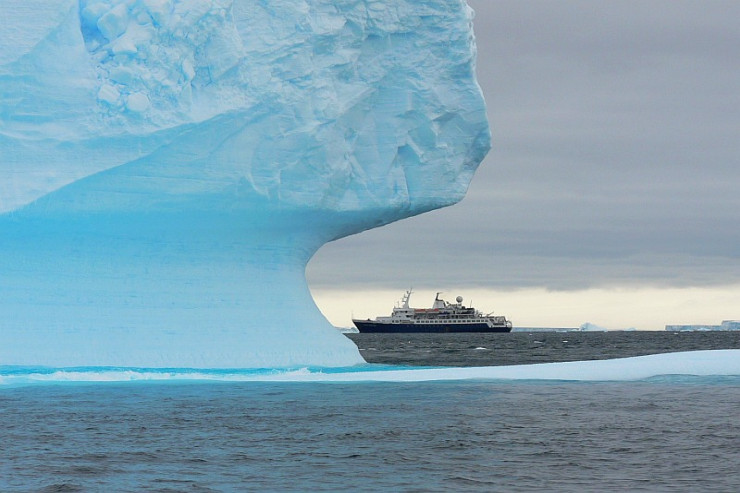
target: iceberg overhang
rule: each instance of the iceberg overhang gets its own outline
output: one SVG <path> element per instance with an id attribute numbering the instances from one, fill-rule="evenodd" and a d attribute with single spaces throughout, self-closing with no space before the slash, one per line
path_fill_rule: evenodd
<path id="1" fill-rule="evenodd" d="M 463 0 L 379 1 L 371 4 L 317 0 L 238 1 L 220 0 L 163 1 L 71 0 L 56 2 L 7 0 L 0 9 L 9 26 L 29 26 L 0 36 L 0 365 L 190 367 L 346 366 L 363 361 L 354 345 L 327 322 L 313 302 L 305 280 L 305 264 L 323 243 L 459 201 L 491 143 L 484 104 L 475 78 L 471 12 Z"/>

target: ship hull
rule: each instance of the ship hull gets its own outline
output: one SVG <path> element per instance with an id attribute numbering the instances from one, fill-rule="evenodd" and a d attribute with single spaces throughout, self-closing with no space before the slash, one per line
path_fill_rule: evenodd
<path id="1" fill-rule="evenodd" d="M 464 324 L 448 323 L 387 323 L 377 322 L 370 320 L 352 320 L 360 333 L 502 333 L 511 332 L 512 327 L 504 325 L 496 325 L 492 327 L 485 323 L 468 323 Z"/>

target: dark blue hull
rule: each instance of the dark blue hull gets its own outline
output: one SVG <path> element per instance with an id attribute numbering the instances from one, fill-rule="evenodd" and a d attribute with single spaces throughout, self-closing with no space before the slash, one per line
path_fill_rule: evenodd
<path id="1" fill-rule="evenodd" d="M 505 325 L 490 327 L 485 323 L 471 323 L 467 324 L 451 323 L 411 324 L 399 323 L 381 323 L 368 320 L 352 320 L 360 333 L 500 333 L 511 332 L 512 328 Z"/>

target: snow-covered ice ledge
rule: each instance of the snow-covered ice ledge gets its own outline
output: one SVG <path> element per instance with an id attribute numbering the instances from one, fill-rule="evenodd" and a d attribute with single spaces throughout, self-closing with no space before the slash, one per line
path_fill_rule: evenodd
<path id="1" fill-rule="evenodd" d="M 313 303 L 305 283 L 304 266 L 316 250 L 328 241 L 459 201 L 491 143 L 484 105 L 475 77 L 471 11 L 463 0 L 336 2 L 332 0 L 145 0 L 137 2 L 118 0 L 4 0 L 0 5 L 4 26 L 0 37 L 0 365 L 238 368 L 306 365 L 343 366 L 363 362 L 354 344 L 331 327 Z"/>
<path id="2" fill-rule="evenodd" d="M 245 369 L 125 368 L 89 367 L 75 368 L 0 367 L 0 389 L 37 384 L 89 382 L 175 382 L 198 381 L 243 382 L 328 382 L 336 383 L 385 382 L 503 381 L 610 382 L 644 381 L 659 378 L 663 383 L 694 382 L 736 385 L 740 376 L 740 349 L 668 353 L 617 359 L 505 366 L 428 368 L 396 367 L 390 368 L 380 365 L 357 365 L 346 368 L 323 368 Z"/>

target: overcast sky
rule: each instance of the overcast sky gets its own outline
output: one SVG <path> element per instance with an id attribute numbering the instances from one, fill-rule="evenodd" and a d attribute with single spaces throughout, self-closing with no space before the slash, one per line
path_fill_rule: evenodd
<path id="1" fill-rule="evenodd" d="M 467 197 L 459 204 L 326 245 L 309 265 L 308 278 L 319 307 L 338 325 L 349 325 L 350 312 L 373 317 L 377 305 L 363 302 L 369 292 L 382 293 L 383 315 L 410 285 L 423 292 L 461 290 L 477 294 L 476 304 L 487 311 L 494 305 L 517 323 L 544 325 L 575 324 L 603 314 L 603 325 L 627 324 L 641 328 L 662 328 L 661 323 L 719 323 L 721 319 L 740 318 L 740 6 L 740 2 L 703 0 L 628 1 L 468 0 L 476 12 L 475 26 L 478 49 L 478 79 L 486 99 L 494 146 L 474 177 Z M 542 319 L 542 308 L 559 299 L 571 315 Z M 599 312 L 597 307 L 618 305 L 634 315 L 634 323 Z M 639 293 L 656 301 L 643 306 L 631 297 Z M 417 297 L 415 306 L 427 306 L 432 301 Z M 498 301 L 479 298 L 495 292 Z"/>

